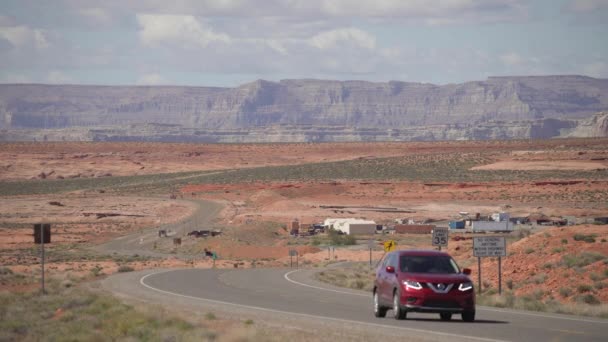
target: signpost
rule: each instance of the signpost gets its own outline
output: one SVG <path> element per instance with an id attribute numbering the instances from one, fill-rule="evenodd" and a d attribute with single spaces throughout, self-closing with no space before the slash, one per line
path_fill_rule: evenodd
<path id="1" fill-rule="evenodd" d="M 368 240 L 369 256 L 369 261 L 370 269 L 372 266 L 372 250 L 374 246 L 375 243 L 374 240 L 370 240 L 372 239 Z"/>
<path id="2" fill-rule="evenodd" d="M 290 260 L 290 267 L 293 267 L 293 256 L 296 256 L 296 268 L 298 268 L 298 254 L 297 250 L 293 249 L 291 249 L 289 250 Z"/>
<path id="3" fill-rule="evenodd" d="M 41 244 L 41 268 L 42 272 L 41 277 L 41 293 L 45 295 L 45 274 L 44 265 L 45 257 L 44 248 L 44 244 L 51 242 L 51 224 L 34 224 L 34 244 Z"/>
<path id="4" fill-rule="evenodd" d="M 473 237 L 473 248 L 474 256 L 478 258 L 478 287 L 481 292 L 481 257 L 498 257 L 498 268 L 499 284 L 498 293 L 501 294 L 502 290 L 501 258 L 506 256 L 506 240 L 504 236 L 485 236 L 481 237 Z"/>
<path id="5" fill-rule="evenodd" d="M 449 232 L 448 228 L 442 227 L 435 227 L 432 232 L 432 245 L 434 246 L 438 246 L 440 251 L 442 246 L 447 248 L 448 242 L 448 236 Z"/>

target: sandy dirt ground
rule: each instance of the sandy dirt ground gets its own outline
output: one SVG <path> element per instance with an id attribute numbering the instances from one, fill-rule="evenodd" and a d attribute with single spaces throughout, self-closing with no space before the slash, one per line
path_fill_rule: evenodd
<path id="1" fill-rule="evenodd" d="M 59 253 L 74 252 L 69 260 L 48 263 L 50 272 L 69 273 L 76 277 L 115 273 L 125 263 L 135 269 L 154 267 L 211 267 L 214 263 L 201 255 L 204 247 L 220 255 L 215 267 L 269 267 L 290 265 L 289 250 L 298 250 L 300 264 L 309 267 L 335 260 L 368 261 L 370 252 L 363 246 L 370 237 L 379 243 L 392 236 L 363 237 L 356 248 L 337 248 L 335 254 L 329 254 L 326 248 L 313 245 L 310 237 L 293 238 L 288 233 L 286 226 L 295 219 L 304 224 L 318 223 L 329 217 L 352 217 L 369 219 L 381 224 L 392 224 L 398 219 L 446 221 L 460 218 L 460 212 L 489 214 L 506 210 L 513 216 L 525 216 L 536 213 L 554 217 L 573 216 L 583 221 L 598 216 L 608 216 L 608 180 L 567 180 L 471 182 L 466 183 L 402 181 L 360 181 L 336 179 L 330 182 L 267 182 L 235 184 L 192 184 L 182 187 L 180 198 L 112 195 L 105 193 L 75 192 L 58 195 L 0 196 L 0 262 L 15 271 L 33 275 L 39 272 L 37 248 L 32 241 L 32 223 L 49 221 L 53 226 L 53 245 L 48 248 Z M 2 144 L 0 151 L 0 180 L 83 178 L 242 168 L 383 157 L 448 153 L 485 153 L 489 162 L 476 170 L 599 170 L 608 168 L 608 140 L 580 140 L 493 142 L 389 143 L 212 145 L 200 144 L 104 143 Z M 547 263 L 557 264 L 566 256 L 588 250 L 608 256 L 605 226 L 579 225 L 551 228 L 512 243 L 508 248 L 510 253 L 503 263 L 504 281 L 520 282 L 532 276 L 545 277 L 546 295 L 569 301 L 557 294 L 565 276 L 574 281 L 587 281 L 591 274 L 603 274 L 608 266 L 602 261 L 563 274 Z M 167 225 L 179 225 L 197 210 L 191 200 L 205 200 L 220 203 L 224 207 L 208 226 L 200 227 L 192 221 L 180 229 L 181 245 L 175 245 L 172 238 L 159 238 L 133 245 L 134 254 L 144 246 L 165 254 L 165 258 L 126 261 L 110 258 L 74 260 L 88 248 L 124 236 L 153 231 Z M 476 275 L 477 265 L 471 257 L 471 240 L 450 241 L 449 251 Z M 397 236 L 401 247 L 430 247 L 430 236 Z M 185 235 L 188 231 L 201 228 L 222 229 L 222 235 L 211 238 L 197 238 Z M 482 268 L 489 284 L 496 285 L 495 260 L 484 260 Z M 575 242 L 572 237 L 577 233 L 596 234 L 596 243 Z M 604 303 L 608 298 L 607 287 L 595 291 Z M 520 294 L 535 291 L 532 283 L 518 288 Z M 375 261 L 383 255 L 379 244 L 372 254 Z"/>

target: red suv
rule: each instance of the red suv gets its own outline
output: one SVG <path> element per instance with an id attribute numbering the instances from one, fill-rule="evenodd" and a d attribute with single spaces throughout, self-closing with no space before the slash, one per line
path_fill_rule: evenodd
<path id="1" fill-rule="evenodd" d="M 402 250 L 392 252 L 386 255 L 377 271 L 373 289 L 374 313 L 376 317 L 385 317 L 388 310 L 392 309 L 395 320 L 405 319 L 408 312 L 439 313 L 442 320 L 450 320 L 454 313 L 461 314 L 463 321 L 472 322 L 475 318 L 475 295 L 472 281 L 468 276 L 471 271 L 465 268 L 461 271 L 454 260 L 449 254 L 433 250 Z"/>

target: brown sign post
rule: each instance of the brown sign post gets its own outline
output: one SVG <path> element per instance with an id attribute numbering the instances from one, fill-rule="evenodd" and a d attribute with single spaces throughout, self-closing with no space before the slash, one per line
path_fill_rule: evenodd
<path id="1" fill-rule="evenodd" d="M 51 224 L 34 224 L 34 244 L 41 244 L 41 268 L 42 272 L 41 277 L 41 293 L 45 294 L 45 278 L 44 262 L 45 260 L 44 245 L 51 242 Z"/>
<path id="2" fill-rule="evenodd" d="M 474 256 L 478 258 L 478 285 L 480 293 L 481 291 L 481 257 L 498 257 L 498 280 L 499 286 L 498 288 L 499 296 L 502 292 L 502 280 L 501 259 L 506 256 L 506 240 L 504 236 L 486 236 L 482 237 L 473 237 L 473 248 Z"/>

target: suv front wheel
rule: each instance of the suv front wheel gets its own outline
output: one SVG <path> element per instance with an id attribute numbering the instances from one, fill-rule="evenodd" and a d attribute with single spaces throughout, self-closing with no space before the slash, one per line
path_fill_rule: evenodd
<path id="1" fill-rule="evenodd" d="M 398 320 L 402 320 L 406 318 L 407 314 L 405 310 L 401 308 L 399 298 L 400 298 L 400 294 L 398 290 L 394 292 L 393 299 L 393 314 L 395 319 Z"/>
<path id="2" fill-rule="evenodd" d="M 373 302 L 374 308 L 374 316 L 380 318 L 385 317 L 388 309 L 384 307 L 381 306 L 379 302 L 378 294 L 375 290 L 373 298 L 374 304 Z"/>

